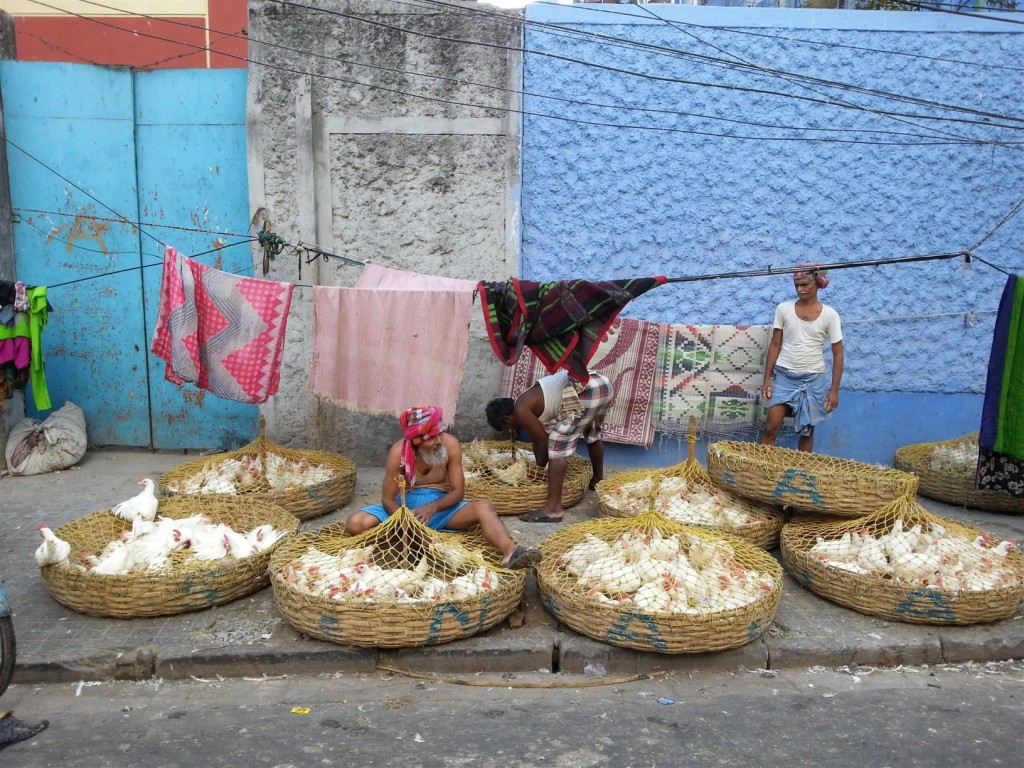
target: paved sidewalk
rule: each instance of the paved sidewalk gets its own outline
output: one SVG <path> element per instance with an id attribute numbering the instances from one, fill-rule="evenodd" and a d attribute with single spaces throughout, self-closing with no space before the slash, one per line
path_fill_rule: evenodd
<path id="1" fill-rule="evenodd" d="M 139 476 L 156 476 L 197 456 L 193 453 L 103 449 L 91 451 L 75 469 L 38 476 L 0 478 L 0 573 L 15 611 L 18 659 L 15 683 L 91 680 L 202 677 L 336 671 L 370 671 L 379 663 L 433 674 L 510 673 L 542 670 L 582 674 L 586 664 L 601 664 L 612 676 L 669 669 L 683 673 L 726 670 L 859 665 L 867 666 L 1001 660 L 1024 657 L 1024 613 L 991 625 L 948 627 L 896 623 L 865 616 L 819 598 L 786 575 L 781 602 L 772 627 L 758 640 L 736 650 L 708 654 L 666 655 L 633 651 L 594 641 L 558 624 L 541 605 L 532 576 L 522 608 L 510 621 L 479 636 L 434 647 L 392 651 L 352 648 L 305 638 L 280 617 L 269 589 L 213 609 L 160 618 L 106 619 L 79 614 L 57 603 L 48 593 L 32 555 L 40 540 L 35 527 L 43 521 L 52 528 L 136 494 Z M 1024 517 L 961 510 L 923 498 L 920 503 L 937 514 L 966 520 L 1001 537 L 1024 539 Z M 302 523 L 303 531 L 345 519 L 355 508 L 378 500 L 383 469 L 359 468 L 355 496 L 345 508 Z M 511 515 L 503 518 L 515 538 L 535 546 L 556 527 L 524 523 Z M 582 502 L 568 511 L 566 521 L 577 522 L 597 516 L 595 496 L 588 492 Z"/>

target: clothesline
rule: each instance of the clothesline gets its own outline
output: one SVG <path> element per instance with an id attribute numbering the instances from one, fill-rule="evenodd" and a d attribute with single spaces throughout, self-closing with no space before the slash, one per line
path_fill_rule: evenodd
<path id="1" fill-rule="evenodd" d="M 967 263 L 975 260 L 1009 277 L 1011 272 L 980 257 L 970 251 L 955 252 L 848 262 L 840 262 L 817 265 L 820 270 L 834 270 L 961 258 Z M 780 267 L 770 267 L 763 269 L 665 278 L 664 283 L 679 283 L 723 279 L 774 276 L 806 270 L 806 266 Z M 366 266 L 366 262 L 324 251 L 317 246 L 300 241 L 297 245 L 284 244 L 297 252 L 301 250 L 313 255 L 305 260 L 308 265 L 319 258 L 334 258 L 352 265 Z M 89 280 L 151 267 L 162 266 L 161 261 L 89 276 L 51 285 L 50 289 L 62 287 Z M 223 250 L 238 245 L 259 241 L 260 237 L 253 237 L 239 242 L 228 244 L 190 256 L 194 258 Z M 312 285 L 295 282 L 294 287 L 317 287 Z"/>

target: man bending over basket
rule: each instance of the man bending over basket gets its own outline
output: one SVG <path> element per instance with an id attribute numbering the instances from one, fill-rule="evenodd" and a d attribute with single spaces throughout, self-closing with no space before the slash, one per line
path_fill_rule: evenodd
<path id="1" fill-rule="evenodd" d="M 602 425 L 614 393 L 610 380 L 601 373 L 591 371 L 587 384 L 580 386 L 569 378 L 568 371 L 562 370 L 539 380 L 517 398 L 495 398 L 486 405 L 486 415 L 489 425 L 496 430 L 517 432 L 520 427 L 526 430 L 531 440 L 537 465 L 548 469 L 548 486 L 544 508 L 520 515 L 522 521 L 540 523 L 559 523 L 563 517 L 562 494 L 569 457 L 575 455 L 578 442 L 582 436 L 585 440 L 593 472 L 589 488 L 594 489 L 603 478 L 604 445 L 602 439 Z"/>
<path id="2" fill-rule="evenodd" d="M 461 445 L 457 439 L 443 431 L 441 407 L 421 407 L 410 408 L 398 417 L 405 436 L 392 445 L 387 455 L 382 492 L 382 503 L 365 507 L 353 513 L 346 522 L 346 532 L 352 535 L 360 534 L 384 521 L 401 506 L 398 475 L 404 475 L 407 487 L 406 505 L 413 515 L 430 528 L 442 532 L 463 530 L 479 525 L 485 538 L 503 553 L 502 564 L 505 568 L 520 569 L 535 566 L 542 556 L 539 550 L 517 545 L 499 518 L 491 502 L 484 500 L 464 502 L 465 482 L 462 463 Z"/>

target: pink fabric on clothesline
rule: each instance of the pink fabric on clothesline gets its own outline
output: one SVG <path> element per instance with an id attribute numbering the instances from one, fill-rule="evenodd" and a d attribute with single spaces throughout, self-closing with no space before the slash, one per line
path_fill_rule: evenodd
<path id="1" fill-rule="evenodd" d="M 474 281 L 423 274 L 414 272 L 389 268 L 373 264 L 366 264 L 355 285 L 356 288 L 417 291 L 451 291 L 472 293 L 476 288 L 476 282 Z"/>
<path id="2" fill-rule="evenodd" d="M 278 390 L 280 376 L 280 362 L 294 284 L 239 276 L 221 271 L 180 255 L 173 247 L 165 249 L 157 320 L 151 347 L 153 352 L 166 362 L 165 378 L 176 385 L 187 381 L 220 397 L 247 403 L 263 403 Z"/>
<path id="3" fill-rule="evenodd" d="M 654 403 L 654 382 L 657 369 L 657 354 L 661 331 L 660 324 L 620 317 L 614 320 L 602 337 L 588 367 L 602 373 L 612 382 L 614 390 L 611 406 L 606 414 L 603 429 L 603 438 L 608 441 L 650 447 L 655 436 L 652 415 Z M 541 377 L 548 375 L 543 365 L 530 349 L 526 347 L 515 365 L 504 369 L 501 387 L 501 395 L 516 398 Z"/>
<path id="4" fill-rule="evenodd" d="M 310 391 L 354 409 L 397 414 L 416 405 L 440 406 L 449 425 L 454 418 L 466 360 L 472 300 L 471 294 L 456 291 L 388 290 L 353 288 L 313 287 L 313 358 L 308 387 Z"/>

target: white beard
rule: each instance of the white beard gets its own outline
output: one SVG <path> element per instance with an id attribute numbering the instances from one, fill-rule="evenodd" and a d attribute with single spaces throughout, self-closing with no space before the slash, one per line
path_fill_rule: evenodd
<path id="1" fill-rule="evenodd" d="M 442 443 L 434 449 L 430 450 L 419 449 L 419 455 L 426 463 L 432 467 L 443 467 L 447 465 L 448 461 L 448 452 L 446 446 Z"/>

